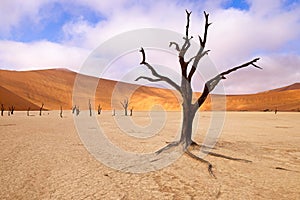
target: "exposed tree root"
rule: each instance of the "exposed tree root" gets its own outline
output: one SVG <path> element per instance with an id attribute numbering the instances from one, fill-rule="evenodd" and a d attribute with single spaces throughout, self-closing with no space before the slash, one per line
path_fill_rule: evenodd
<path id="1" fill-rule="evenodd" d="M 295 172 L 300 173 L 299 171 L 287 169 L 282 167 L 275 167 L 275 169 L 287 171 Z"/>
<path id="2" fill-rule="evenodd" d="M 248 163 L 253 162 L 251 161 L 246 159 L 236 158 L 233 157 L 220 154 L 208 151 L 202 150 L 200 148 L 203 147 L 211 149 L 213 148 L 204 145 L 200 145 L 193 141 L 192 140 L 191 146 L 193 145 L 195 147 L 199 148 L 199 151 L 200 150 L 204 153 L 208 154 L 212 156 L 218 157 L 230 160 L 239 161 L 245 162 Z"/>
<path id="3" fill-rule="evenodd" d="M 189 145 L 194 148 L 199 148 L 200 151 L 200 148 L 203 148 L 201 147 L 211 149 L 216 149 L 216 147 L 211 147 L 201 144 L 201 145 L 192 140 L 191 144 Z"/>
<path id="4" fill-rule="evenodd" d="M 253 162 L 251 161 L 246 159 L 236 158 L 229 156 L 224 155 L 208 151 L 201 149 L 203 147 L 209 149 L 214 149 L 214 147 L 204 146 L 206 145 L 200 145 L 197 143 L 193 141 L 192 141 L 190 145 L 185 150 L 183 147 L 183 149 L 187 155 L 194 159 L 204 163 L 208 165 L 208 171 L 211 176 L 215 178 L 217 178 L 216 177 L 213 172 L 212 168 L 213 168 L 212 164 L 208 161 L 192 153 L 190 150 L 195 150 L 195 149 L 200 151 L 201 150 L 202 152 L 207 154 L 213 156 L 230 160 L 239 161 L 241 161 L 247 163 Z M 183 143 L 179 141 L 174 141 L 176 142 L 165 142 L 169 145 L 167 145 L 156 152 L 157 155 L 172 148 L 178 147 L 179 145 L 183 145 Z M 288 169 L 281 168 L 275 168 L 277 169 L 286 170 Z"/>
<path id="5" fill-rule="evenodd" d="M 223 158 L 230 160 L 239 161 L 245 162 L 247 163 L 251 163 L 252 161 L 246 159 L 236 158 L 220 154 L 212 152 L 204 151 L 201 152 L 206 153 L 212 156 Z"/>
<path id="6" fill-rule="evenodd" d="M 173 147 L 176 147 L 181 144 L 180 143 L 179 141 L 176 141 L 168 143 L 168 145 L 167 145 L 161 149 L 155 152 L 157 154 L 163 153 L 162 152 L 167 150 Z"/>
<path id="7" fill-rule="evenodd" d="M 212 177 L 216 178 L 216 177 L 213 172 L 212 169 L 213 166 L 212 165 L 210 162 L 197 156 L 192 153 L 187 149 L 186 149 L 185 153 L 190 156 L 190 157 L 199 161 L 207 164 L 208 166 L 208 171 Z"/>

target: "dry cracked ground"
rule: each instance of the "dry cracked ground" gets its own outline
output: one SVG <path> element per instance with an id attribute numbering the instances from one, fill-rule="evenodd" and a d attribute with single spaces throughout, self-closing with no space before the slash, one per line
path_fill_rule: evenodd
<path id="1" fill-rule="evenodd" d="M 204 157 L 213 164 L 213 168 L 216 178 L 211 177 L 207 170 L 207 165 L 193 159 L 185 154 L 168 166 L 158 170 L 146 173 L 133 173 L 116 170 L 101 163 L 87 151 L 78 134 L 72 114 L 68 111 L 64 111 L 64 118 L 59 118 L 59 111 L 44 112 L 40 117 L 37 112 L 32 111 L 30 116 L 26 116 L 26 112 L 17 112 L 12 116 L 6 116 L 0 117 L 0 199 L 300 199 L 300 113 L 280 113 L 238 112 L 227 112 L 222 132 L 213 151 L 226 155 L 251 160 L 252 163 L 239 162 L 211 156 Z M 142 139 L 129 136 L 116 123 L 110 112 L 107 111 L 96 117 L 98 122 L 97 126 L 101 127 L 107 138 L 116 146 L 127 151 L 141 153 L 152 152 L 175 140 L 176 134 L 180 127 L 180 113 L 172 112 L 168 113 L 163 127 L 154 136 Z M 199 115 L 199 123 L 194 135 L 195 140 L 200 143 L 205 137 L 206 131 L 215 126 L 211 123 L 211 112 L 204 112 Z M 132 118 L 135 123 L 143 126 L 151 123 L 151 117 L 145 112 L 136 112 Z M 89 119 L 88 114 L 82 113 L 78 118 Z"/>

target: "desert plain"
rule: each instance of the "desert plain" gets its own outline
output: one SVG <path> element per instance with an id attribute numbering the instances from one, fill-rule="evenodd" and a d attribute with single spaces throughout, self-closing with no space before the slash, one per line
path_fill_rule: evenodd
<path id="1" fill-rule="evenodd" d="M 59 111 L 44 111 L 41 117 L 37 111 L 31 111 L 30 116 L 26 116 L 26 111 L 15 111 L 14 115 L 8 116 L 6 111 L 4 116 L 0 117 L 0 161 L 0 199 L 300 199 L 300 193 L 300 112 L 294 112 L 241 112 L 226 112 L 223 127 L 214 149 L 211 151 L 233 157 L 246 159 L 253 162 L 248 163 L 230 160 L 209 155 L 203 158 L 211 162 L 216 179 L 208 173 L 206 164 L 193 159 L 185 154 L 168 166 L 161 169 L 146 173 L 133 173 L 117 170 L 103 164 L 87 151 L 78 134 L 74 118 L 89 120 L 90 116 L 84 112 L 77 116 L 72 115 L 71 110 L 63 110 L 63 118 L 59 118 Z M 166 112 L 166 117 L 163 128 L 156 134 L 149 138 L 139 139 L 130 136 L 119 127 L 110 111 L 104 111 L 99 115 L 94 115 L 109 140 L 116 146 L 127 151 L 140 153 L 153 152 L 165 146 L 167 142 L 175 141 L 176 133 L 180 128 L 181 116 L 180 112 Z M 193 135 L 194 140 L 201 144 L 209 128 L 213 128 L 214 124 L 210 124 L 212 112 L 200 112 L 198 120 L 199 124 Z M 130 120 L 142 126 L 151 123 L 152 119 L 147 112 L 135 112 Z M 120 116 L 124 113 L 120 111 L 116 112 Z"/>

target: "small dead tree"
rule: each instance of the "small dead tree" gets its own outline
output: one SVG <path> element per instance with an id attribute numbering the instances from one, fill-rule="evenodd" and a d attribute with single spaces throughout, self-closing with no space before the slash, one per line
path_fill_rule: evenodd
<path id="1" fill-rule="evenodd" d="M 14 113 L 15 108 L 12 104 L 11 111 L 11 115 L 15 114 Z"/>
<path id="2" fill-rule="evenodd" d="M 41 117 L 42 113 L 42 112 L 44 104 L 43 102 L 42 105 L 41 105 L 39 114 Z"/>
<path id="3" fill-rule="evenodd" d="M 89 100 L 89 104 L 88 102 L 90 116 L 92 116 L 92 107 L 90 102 L 90 98 Z"/>
<path id="4" fill-rule="evenodd" d="M 27 116 L 29 116 L 30 108 L 31 107 L 28 107 L 27 112 Z"/>
<path id="5" fill-rule="evenodd" d="M 8 115 L 9 117 L 11 113 L 11 108 L 9 106 Z"/>
<path id="6" fill-rule="evenodd" d="M 101 114 L 102 108 L 100 104 L 98 106 L 98 115 L 100 115 Z"/>
<path id="7" fill-rule="evenodd" d="M 60 108 L 60 117 L 63 118 L 63 110 L 61 105 Z"/>
<path id="8" fill-rule="evenodd" d="M 181 136 L 179 140 L 168 144 L 168 145 L 157 152 L 157 154 L 176 146 L 180 145 L 185 152 L 191 157 L 204 163 L 208 164 L 208 170 L 211 175 L 214 176 L 212 169 L 212 165 L 207 161 L 191 153 L 189 149 L 190 145 L 200 147 L 197 143 L 192 140 L 192 127 L 194 118 L 196 113 L 207 98 L 210 93 L 211 93 L 221 80 L 224 80 L 227 75 L 235 71 L 249 66 L 253 66 L 260 69 L 262 69 L 254 63 L 260 59 L 256 58 L 248 62 L 232 68 L 217 75 L 205 83 L 203 91 L 198 99 L 194 103 L 192 98 L 193 92 L 191 85 L 191 83 L 193 76 L 196 71 L 199 61 L 211 50 L 205 50 L 206 42 L 207 42 L 208 28 L 211 24 L 208 19 L 209 15 L 205 11 L 204 13 L 205 21 L 204 32 L 203 36 L 198 36 L 200 45 L 199 49 L 195 56 L 187 59 L 185 55 L 191 45 L 191 41 L 193 37 L 189 35 L 189 31 L 190 17 L 191 13 L 186 10 L 187 18 L 186 30 L 182 46 L 175 42 L 170 42 L 169 47 L 174 46 L 176 51 L 178 52 L 179 63 L 181 68 L 181 81 L 180 85 L 169 78 L 158 73 L 153 66 L 146 61 L 146 55 L 144 49 L 141 47 L 142 60 L 140 64 L 147 67 L 155 78 L 142 76 L 138 77 L 135 81 L 143 79 L 153 82 L 157 82 L 162 81 L 167 83 L 175 89 L 181 94 L 182 98 L 183 119 L 182 120 Z M 207 152 L 208 154 L 219 157 L 235 160 L 244 160 L 218 154 L 211 152 Z"/>
<path id="9" fill-rule="evenodd" d="M 112 116 L 115 116 L 116 112 L 115 114 L 115 109 L 113 109 L 112 114 Z"/>
<path id="10" fill-rule="evenodd" d="M 76 109 L 76 116 L 78 116 L 80 112 L 79 106 L 75 107 Z"/>
<path id="11" fill-rule="evenodd" d="M 130 116 L 132 116 L 133 112 L 133 107 L 131 107 L 130 112 Z"/>
<path id="12" fill-rule="evenodd" d="M 124 113 L 126 117 L 128 114 L 128 109 L 129 103 L 128 98 L 127 98 L 123 100 L 123 103 L 122 101 L 120 102 L 123 108 L 124 108 Z"/>
<path id="13" fill-rule="evenodd" d="M 72 114 L 74 114 L 76 110 L 76 104 L 73 108 L 72 106 Z"/>
<path id="14" fill-rule="evenodd" d="M 1 116 L 3 116 L 4 112 L 5 109 L 3 104 L 1 104 Z"/>

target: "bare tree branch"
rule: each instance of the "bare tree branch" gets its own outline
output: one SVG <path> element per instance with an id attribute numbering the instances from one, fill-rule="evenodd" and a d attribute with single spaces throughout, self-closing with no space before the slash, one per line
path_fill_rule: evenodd
<path id="1" fill-rule="evenodd" d="M 170 42 L 169 47 L 172 47 L 170 46 L 175 45 L 175 48 L 179 53 L 180 51 L 179 45 L 175 42 Z"/>
<path id="2" fill-rule="evenodd" d="M 154 79 L 149 77 L 141 76 L 135 79 L 135 81 L 137 81 L 141 79 L 143 79 L 147 80 L 151 82 L 158 82 L 162 80 L 160 79 Z"/>
<path id="3" fill-rule="evenodd" d="M 188 76 L 188 81 L 191 82 L 191 80 L 195 72 L 199 62 L 201 58 L 209 52 L 209 50 L 205 51 L 204 50 L 206 43 L 207 39 L 208 27 L 212 24 L 208 22 L 209 13 L 208 15 L 204 10 L 205 22 L 205 26 L 203 40 L 202 40 L 201 36 L 198 36 L 200 44 L 200 47 L 196 55 L 193 63 L 192 66 L 191 70 Z"/>
<path id="4" fill-rule="evenodd" d="M 189 11 L 185 10 L 187 15 L 187 19 L 186 32 L 186 38 L 190 37 L 188 36 L 189 28 L 190 16 L 192 12 L 187 12 Z"/>
<path id="5" fill-rule="evenodd" d="M 178 85 L 169 78 L 158 74 L 154 68 L 149 64 L 146 61 L 146 57 L 145 52 L 143 48 L 142 47 L 140 51 L 142 54 L 142 62 L 139 64 L 142 64 L 148 67 L 148 68 L 151 72 L 153 76 L 157 77 L 159 79 L 154 79 L 150 78 L 142 77 L 137 78 L 136 81 L 140 80 L 141 79 L 145 79 L 149 81 L 155 82 L 159 81 L 163 81 L 167 83 L 173 87 L 178 91 L 181 92 L 181 90 L 179 86 L 180 85 Z"/>
<path id="6" fill-rule="evenodd" d="M 208 20 L 209 14 L 204 11 L 205 19 L 206 23 L 205 21 L 205 25 L 204 38 L 202 42 L 202 38 L 199 36 L 200 41 L 200 45 L 204 48 L 205 48 L 207 38 L 208 28 L 212 23 L 208 23 Z"/>
<path id="7" fill-rule="evenodd" d="M 187 63 L 191 62 L 192 59 L 196 59 L 195 60 L 197 59 L 196 63 L 197 63 L 196 65 L 198 65 L 199 60 L 200 61 L 203 56 L 207 55 L 210 50 L 208 50 L 204 51 L 199 57 L 198 55 L 191 58 L 189 62 Z M 196 67 L 193 67 L 194 65 L 193 65 L 188 76 L 187 79 L 188 77 L 188 82 L 191 82 L 191 80 L 196 70 L 197 66 Z"/>
<path id="8" fill-rule="evenodd" d="M 187 19 L 186 30 L 186 34 L 184 38 L 184 43 L 181 48 L 179 52 L 179 62 L 181 66 L 182 74 L 182 75 L 185 79 L 187 76 L 187 70 L 188 64 L 189 63 L 185 62 L 184 57 L 187 51 L 190 47 L 190 41 L 193 37 L 191 36 L 189 39 L 189 30 L 190 16 L 192 12 L 188 12 L 186 9 Z"/>
<path id="9" fill-rule="evenodd" d="M 147 64 L 145 60 L 146 59 L 145 52 L 143 48 L 142 47 L 140 51 L 142 54 L 142 62 L 139 64 Z"/>
<path id="10" fill-rule="evenodd" d="M 258 58 L 253 59 L 253 60 L 238 66 L 230 69 L 219 74 L 205 83 L 204 89 L 201 95 L 198 99 L 193 105 L 194 109 L 198 109 L 204 102 L 206 99 L 208 95 L 216 86 L 222 79 L 226 79 L 225 75 L 227 75 L 233 72 L 242 68 L 244 68 L 250 65 L 252 65 L 257 68 L 262 69 L 262 68 L 254 64 L 256 62 L 260 59 Z"/>

